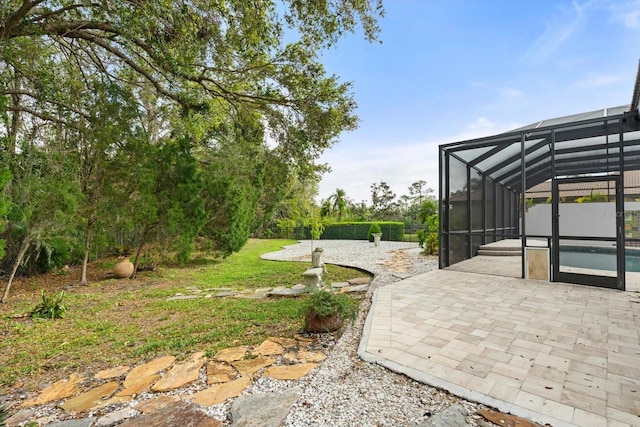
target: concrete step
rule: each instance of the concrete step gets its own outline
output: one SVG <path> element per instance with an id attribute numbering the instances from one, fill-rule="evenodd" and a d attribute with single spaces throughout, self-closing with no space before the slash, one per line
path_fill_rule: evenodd
<path id="1" fill-rule="evenodd" d="M 521 256 L 521 250 L 513 250 L 509 249 L 505 250 L 499 249 L 484 249 L 480 248 L 478 251 L 478 255 L 495 256 Z"/>

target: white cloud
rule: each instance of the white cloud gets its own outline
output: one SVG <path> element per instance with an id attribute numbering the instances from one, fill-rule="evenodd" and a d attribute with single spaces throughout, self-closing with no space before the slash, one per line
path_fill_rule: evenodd
<path id="1" fill-rule="evenodd" d="M 625 27 L 631 29 L 640 29 L 640 0 L 635 0 L 633 1 L 614 1 L 609 4 L 612 15 L 612 19 L 616 22 L 620 23 Z"/>
<path id="2" fill-rule="evenodd" d="M 526 52 L 523 59 L 528 62 L 537 63 L 542 63 L 549 59 L 557 49 L 558 49 L 578 31 L 584 24 L 586 20 L 584 12 L 589 3 L 582 4 L 573 0 L 571 9 L 564 7 L 560 9 L 560 15 L 554 16 L 552 21 L 545 22 L 545 30 L 533 43 Z"/>

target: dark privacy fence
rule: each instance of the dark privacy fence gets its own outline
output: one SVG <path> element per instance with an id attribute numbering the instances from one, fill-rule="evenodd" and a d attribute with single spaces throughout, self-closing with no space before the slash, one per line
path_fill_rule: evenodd
<path id="1" fill-rule="evenodd" d="M 324 230 L 320 238 L 322 240 L 368 240 L 369 229 L 374 222 L 352 222 L 350 223 L 343 223 L 326 225 Z M 380 226 L 382 233 L 382 240 L 389 241 L 402 241 L 404 237 L 405 225 L 401 222 L 375 222 Z M 296 239 L 311 239 L 310 234 L 309 227 L 297 227 L 294 233 Z"/>

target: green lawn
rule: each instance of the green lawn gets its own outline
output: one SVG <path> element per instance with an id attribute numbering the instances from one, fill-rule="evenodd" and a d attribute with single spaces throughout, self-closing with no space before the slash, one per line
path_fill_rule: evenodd
<path id="1" fill-rule="evenodd" d="M 306 297 L 251 300 L 230 297 L 167 301 L 167 297 L 180 293 L 192 293 L 194 288 L 210 294 L 214 288 L 231 288 L 237 290 L 293 285 L 301 282 L 301 274 L 311 263 L 266 261 L 258 259 L 260 254 L 271 252 L 296 241 L 284 240 L 250 240 L 241 251 L 223 260 L 212 260 L 202 256 L 185 268 L 161 268 L 157 271 L 139 274 L 135 280 L 106 279 L 107 269 L 86 287 L 77 286 L 65 293 L 64 303 L 69 310 L 63 320 L 41 320 L 23 316 L 39 302 L 41 288 L 49 294 L 60 291 L 60 283 L 73 283 L 72 277 L 43 276 L 17 281 L 8 303 L 0 305 L 0 386 L 33 389 L 40 384 L 62 378 L 74 371 L 93 370 L 125 364 L 133 365 L 160 355 L 169 354 L 182 358 L 195 351 L 205 351 L 211 355 L 224 348 L 240 345 L 255 345 L 272 335 L 290 337 L 301 331 L 303 321 L 300 311 Z M 364 275 L 356 270 L 330 265 L 327 281 L 342 281 Z M 98 270 L 103 262 L 92 264 L 93 269 Z"/>

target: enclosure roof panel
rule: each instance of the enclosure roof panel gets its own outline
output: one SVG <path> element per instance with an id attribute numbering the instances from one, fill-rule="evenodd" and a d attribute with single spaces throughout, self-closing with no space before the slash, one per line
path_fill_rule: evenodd
<path id="1" fill-rule="evenodd" d="M 440 149 L 453 155 L 478 172 L 513 190 L 520 191 L 550 179 L 553 169 L 556 176 L 614 172 L 620 171 L 623 165 L 626 170 L 640 169 L 640 132 L 626 121 L 629 116 L 630 105 L 615 107 L 544 120 L 507 132 L 493 136 L 441 145 Z M 524 169 L 526 184 L 522 182 L 522 159 L 523 149 L 526 161 Z M 621 143 L 624 145 L 624 157 L 620 153 Z M 551 162 L 552 153 L 555 153 L 555 162 Z"/>

